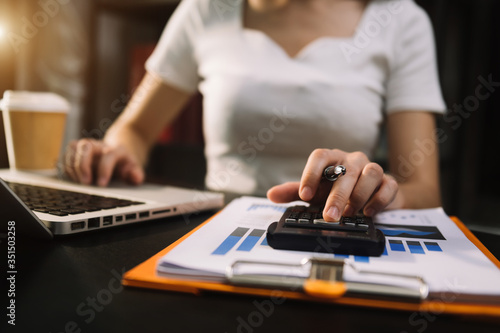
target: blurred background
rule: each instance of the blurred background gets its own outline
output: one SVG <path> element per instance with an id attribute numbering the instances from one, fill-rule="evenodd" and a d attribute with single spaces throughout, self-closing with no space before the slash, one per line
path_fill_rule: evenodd
<path id="1" fill-rule="evenodd" d="M 0 94 L 9 89 L 57 92 L 67 98 L 72 104 L 65 141 L 82 137 L 101 138 L 108 127 L 123 109 L 144 73 L 144 62 L 152 51 L 170 15 L 179 3 L 174 0 L 0 0 Z M 471 228 L 500 233 L 500 177 L 496 174 L 500 158 L 500 87 L 486 82 L 500 82 L 500 0 L 417 0 L 419 4 L 427 11 L 434 25 L 440 78 L 444 97 L 449 110 L 447 117 L 440 119 L 438 125 L 444 132 L 440 146 L 443 198 L 443 206 L 448 214 L 458 216 Z M 204 176 L 203 139 L 201 133 L 201 95 L 197 94 L 175 123 L 163 132 L 152 154 L 148 171 L 152 178 L 166 177 L 179 183 L 200 186 Z M 0 167 L 8 167 L 3 128 L 0 117 Z M 378 162 L 385 164 L 383 147 L 377 155 Z M 222 8 L 227 5 L 232 0 L 220 0 Z M 482 85 L 481 96 L 477 92 L 478 85 Z"/>

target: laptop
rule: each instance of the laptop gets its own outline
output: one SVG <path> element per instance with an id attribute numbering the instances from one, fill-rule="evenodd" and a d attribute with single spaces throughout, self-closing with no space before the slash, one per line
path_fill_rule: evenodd
<path id="1" fill-rule="evenodd" d="M 223 194 L 213 192 L 150 184 L 145 184 L 138 186 L 132 186 L 121 183 L 113 183 L 108 187 L 102 188 L 77 184 L 60 179 L 55 175 L 35 173 L 6 169 L 0 169 L 0 207 L 1 233 L 15 230 L 15 234 L 26 234 L 32 237 L 50 239 L 54 236 L 79 233 L 178 215 L 187 215 L 207 210 L 218 209 L 222 207 L 224 202 Z"/>

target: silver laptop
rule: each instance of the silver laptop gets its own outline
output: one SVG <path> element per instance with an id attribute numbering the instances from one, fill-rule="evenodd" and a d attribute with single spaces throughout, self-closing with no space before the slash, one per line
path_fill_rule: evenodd
<path id="1" fill-rule="evenodd" d="M 183 215 L 187 217 L 191 214 L 206 210 L 217 209 L 223 206 L 224 201 L 223 194 L 169 186 L 163 186 L 148 184 L 137 186 L 130 186 L 119 183 L 112 183 L 109 187 L 101 188 L 76 184 L 60 179 L 54 175 L 47 175 L 4 169 L 0 169 L 0 213 L 2 224 L 0 231 L 5 232 L 10 231 L 9 227 L 13 225 L 16 233 L 23 233 L 42 238 L 50 238 L 54 235 L 65 235 L 128 224 L 177 215 Z"/>

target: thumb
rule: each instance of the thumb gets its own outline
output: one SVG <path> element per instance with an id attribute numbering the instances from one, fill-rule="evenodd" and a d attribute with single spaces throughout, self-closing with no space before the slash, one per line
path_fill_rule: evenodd
<path id="1" fill-rule="evenodd" d="M 268 199 L 276 203 L 284 203 L 293 201 L 300 200 L 299 194 L 299 190 L 300 182 L 288 182 L 283 184 L 275 186 L 268 190 L 267 195 Z"/>

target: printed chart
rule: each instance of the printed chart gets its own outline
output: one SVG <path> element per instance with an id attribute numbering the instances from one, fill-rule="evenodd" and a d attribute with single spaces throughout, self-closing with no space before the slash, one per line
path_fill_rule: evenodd
<path id="1" fill-rule="evenodd" d="M 252 250 L 256 244 L 260 241 L 260 245 L 264 245 L 267 246 L 267 242 L 265 236 L 261 242 L 262 235 L 265 235 L 266 230 L 258 229 L 253 229 L 249 232 L 250 228 L 244 228 L 238 227 L 226 238 L 223 241 L 212 253 L 212 255 L 225 255 L 231 250 L 239 243 L 240 243 L 236 250 L 237 251 L 243 251 L 248 252 Z"/>
<path id="2" fill-rule="evenodd" d="M 377 227 L 383 232 L 386 237 L 386 245 L 382 257 L 391 255 L 393 253 L 406 253 L 410 255 L 424 255 L 430 252 L 443 252 L 442 248 L 436 240 L 445 240 L 440 231 L 435 227 L 431 227 L 400 225 L 382 225 L 378 224 Z M 224 239 L 211 254 L 222 256 L 232 251 L 250 252 L 257 246 L 268 246 L 265 234 L 267 230 L 261 229 L 255 229 L 238 227 Z M 370 263 L 370 257 L 364 256 L 352 256 L 339 254 L 335 254 L 334 258 L 345 259 L 352 258 L 355 262 L 366 263 Z"/>

